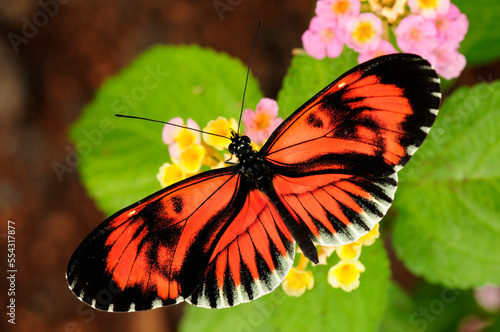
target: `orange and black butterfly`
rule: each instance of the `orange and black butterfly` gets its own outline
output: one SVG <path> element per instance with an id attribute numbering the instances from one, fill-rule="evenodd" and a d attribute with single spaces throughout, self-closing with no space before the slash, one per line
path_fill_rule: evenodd
<path id="1" fill-rule="evenodd" d="M 186 301 L 197 306 L 212 308 L 225 308 L 253 300 L 272 291 L 282 282 L 292 265 L 295 253 L 295 243 L 312 262 L 319 262 L 315 245 L 336 246 L 346 244 L 356 240 L 371 230 L 386 213 L 392 202 L 397 186 L 397 173 L 408 161 L 425 139 L 436 117 L 441 99 L 439 78 L 430 64 L 419 56 L 407 54 L 396 54 L 377 58 L 353 68 L 318 93 L 297 110 L 278 127 L 259 151 L 252 150 L 249 137 L 233 133 L 228 151 L 238 157 L 238 163 L 229 167 L 204 172 L 167 187 L 112 215 L 84 239 L 71 258 L 67 270 L 68 284 L 77 297 L 97 309 L 109 311 L 133 311 L 150 309 Z"/>

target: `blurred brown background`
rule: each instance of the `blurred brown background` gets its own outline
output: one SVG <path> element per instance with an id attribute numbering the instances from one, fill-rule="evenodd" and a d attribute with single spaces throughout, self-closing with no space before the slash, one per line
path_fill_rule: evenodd
<path id="1" fill-rule="evenodd" d="M 110 0 L 101 2 L 77 0 L 0 0 L 0 166 L 0 267 L 6 272 L 7 240 L 7 220 L 16 221 L 16 327 L 7 323 L 6 311 L 8 282 L 3 273 L 0 280 L 2 304 L 0 331 L 111 331 L 175 331 L 182 312 L 182 305 L 153 311 L 130 314 L 111 314 L 96 312 L 76 299 L 67 287 L 64 275 L 69 257 L 79 243 L 105 216 L 97 210 L 93 201 L 88 197 L 76 171 L 66 175 L 60 183 L 51 165 L 58 161 L 64 164 L 69 144 L 66 131 L 106 78 L 120 71 L 142 52 L 157 43 L 176 44 L 195 43 L 228 53 L 247 64 L 258 19 L 263 17 L 263 25 L 256 50 L 252 69 L 267 97 L 275 98 L 290 61 L 292 48 L 301 47 L 300 36 L 307 27 L 313 12 L 315 0 L 268 1 L 220 0 L 195 1 L 191 0 Z M 480 72 L 468 71 L 463 74 L 462 82 L 475 83 Z M 495 70 L 490 67 L 481 69 L 485 78 Z M 405 279 L 408 275 L 395 271 L 398 278 Z M 13 34 L 23 37 L 30 37 L 13 41 Z M 32 30 L 28 24 L 37 23 Z"/>

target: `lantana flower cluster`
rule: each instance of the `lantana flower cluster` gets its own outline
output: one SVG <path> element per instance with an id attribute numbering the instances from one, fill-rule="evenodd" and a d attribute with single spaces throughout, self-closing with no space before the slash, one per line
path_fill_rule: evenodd
<path id="1" fill-rule="evenodd" d="M 160 167 L 157 178 L 163 188 L 200 172 L 203 166 L 211 168 L 218 168 L 226 166 L 226 162 L 232 157 L 226 152 L 230 141 L 231 133 L 238 131 L 238 123 L 234 118 L 228 119 L 221 117 L 211 121 L 201 130 L 205 133 L 201 134 L 199 125 L 193 120 L 189 118 L 185 123 L 181 117 L 176 117 L 167 122 L 177 126 L 166 124 L 163 129 L 162 134 L 163 142 L 168 146 L 168 150 L 172 163 L 166 162 Z M 282 121 L 278 116 L 278 105 L 275 100 L 264 98 L 257 104 L 256 110 L 246 109 L 243 114 L 242 121 L 245 128 L 244 134 L 251 138 L 255 150 L 259 148 Z M 221 136 L 210 135 L 206 133 L 213 133 Z"/>
<path id="2" fill-rule="evenodd" d="M 417 54 L 427 59 L 434 67 L 439 75 L 447 79 L 458 77 L 466 63 L 465 57 L 459 53 L 458 49 L 468 30 L 468 21 L 465 15 L 458 8 L 448 0 L 318 0 L 315 9 L 316 16 L 312 18 L 308 29 L 302 36 L 303 47 L 308 54 L 318 59 L 338 57 L 342 52 L 345 45 L 359 53 L 358 62 L 361 63 L 378 56 L 401 52 Z M 390 43 L 395 38 L 397 46 Z"/>
<path id="3" fill-rule="evenodd" d="M 347 292 L 350 292 L 359 286 L 361 273 L 365 271 L 365 267 L 359 260 L 363 246 L 367 246 L 372 245 L 379 236 L 379 223 L 371 231 L 354 242 L 341 246 L 333 247 L 319 246 L 318 251 L 319 261 L 318 265 L 327 265 L 327 259 L 335 252 L 339 260 L 335 265 L 331 266 L 328 272 L 327 280 L 330 285 L 335 288 L 339 288 Z M 298 264 L 290 270 L 282 284 L 283 289 L 287 295 L 299 297 L 308 289 L 312 289 L 314 285 L 314 277 L 312 271 L 306 270 L 309 260 L 298 249 L 299 255 Z"/>

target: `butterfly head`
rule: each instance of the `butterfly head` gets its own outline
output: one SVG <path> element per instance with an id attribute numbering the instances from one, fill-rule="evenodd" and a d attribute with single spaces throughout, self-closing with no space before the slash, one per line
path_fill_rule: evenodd
<path id="1" fill-rule="evenodd" d="M 244 135 L 240 136 L 239 134 L 233 132 L 233 136 L 231 138 L 231 142 L 228 148 L 229 152 L 232 154 L 236 155 L 236 156 L 239 160 L 243 159 L 252 153 L 251 141 L 249 137 Z"/>

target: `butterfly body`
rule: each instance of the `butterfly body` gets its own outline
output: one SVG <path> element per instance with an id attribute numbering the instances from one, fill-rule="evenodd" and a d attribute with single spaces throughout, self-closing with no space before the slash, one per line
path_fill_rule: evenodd
<path id="1" fill-rule="evenodd" d="M 280 284 L 293 264 L 296 243 L 311 261 L 318 262 L 315 245 L 339 246 L 354 241 L 368 232 L 385 215 L 391 204 L 397 187 L 397 173 L 408 161 L 424 140 L 437 114 L 441 96 L 438 76 L 428 62 L 418 56 L 407 54 L 396 54 L 375 59 L 354 68 L 334 81 L 299 108 L 276 129 L 258 152 L 253 150 L 248 137 L 233 133 L 228 150 L 239 159 L 236 165 L 201 173 L 159 191 L 109 217 L 83 241 L 70 259 L 67 276 L 69 286 L 79 299 L 100 310 L 115 311 L 146 310 L 185 301 L 198 306 L 213 308 L 223 308 L 250 301 L 270 292 Z"/>
<path id="2" fill-rule="evenodd" d="M 228 149 L 231 154 L 235 155 L 238 160 L 237 168 L 238 168 L 237 172 L 243 174 L 251 187 L 262 190 L 266 190 L 269 186 L 272 175 L 267 164 L 266 164 L 260 153 L 252 148 L 250 138 L 247 136 L 241 136 L 234 132 Z"/>
<path id="3" fill-rule="evenodd" d="M 274 202 L 277 211 L 298 245 L 306 256 L 308 258 L 315 263 L 319 262 L 316 248 L 305 230 L 297 226 L 293 216 L 291 216 L 289 211 L 281 202 L 278 198 L 273 186 L 273 178 L 275 173 L 271 170 L 272 164 L 265 161 L 265 156 L 257 151 L 252 149 L 250 137 L 245 136 L 241 136 L 235 133 L 232 137 L 228 150 L 238 158 L 238 172 L 242 174 L 246 183 L 243 187 L 250 188 L 258 190 L 267 196 L 270 201 Z"/>

